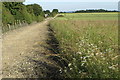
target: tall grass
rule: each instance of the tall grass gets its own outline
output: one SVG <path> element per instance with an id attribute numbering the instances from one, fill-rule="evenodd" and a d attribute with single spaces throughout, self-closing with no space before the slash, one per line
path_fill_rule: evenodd
<path id="1" fill-rule="evenodd" d="M 70 19 L 66 20 L 62 19 L 57 19 L 50 22 L 50 24 L 51 28 L 54 30 L 55 34 L 55 36 L 59 42 L 60 52 L 62 55 L 61 57 L 68 62 L 68 67 L 65 67 L 60 70 L 64 75 L 65 77 L 70 78 L 120 78 L 120 73 L 118 67 L 119 67 L 118 62 L 120 62 L 119 58 L 118 60 L 119 55 L 117 50 L 118 46 L 118 37 L 117 20 L 73 20 Z"/>

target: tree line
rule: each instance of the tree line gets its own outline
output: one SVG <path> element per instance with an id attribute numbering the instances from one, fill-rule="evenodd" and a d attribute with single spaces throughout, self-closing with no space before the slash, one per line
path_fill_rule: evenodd
<path id="1" fill-rule="evenodd" d="M 112 10 L 110 11 L 110 10 L 98 9 L 92 9 L 88 10 L 79 10 L 74 12 L 77 13 L 84 13 L 85 12 L 89 13 L 93 12 L 118 12 L 116 10 Z"/>
<path id="2" fill-rule="evenodd" d="M 45 16 L 45 14 L 48 14 L 47 17 L 54 16 L 58 13 L 58 10 L 57 9 L 53 9 L 53 11 L 51 12 L 48 10 L 44 11 L 40 5 L 36 4 L 34 4 L 26 5 L 21 2 L 3 2 L 2 7 L 2 24 L 5 26 L 9 24 L 9 25 L 13 25 L 17 24 L 21 22 L 21 23 L 25 23 L 24 22 L 29 24 L 36 21 L 36 22 L 40 22 L 40 21 L 44 20 Z"/>
<path id="3" fill-rule="evenodd" d="M 119 11 L 113 10 L 109 11 L 111 10 L 98 9 L 88 9 L 86 10 L 79 10 L 75 11 L 63 12 L 59 12 L 62 13 L 88 13 L 101 12 L 117 12 Z"/>

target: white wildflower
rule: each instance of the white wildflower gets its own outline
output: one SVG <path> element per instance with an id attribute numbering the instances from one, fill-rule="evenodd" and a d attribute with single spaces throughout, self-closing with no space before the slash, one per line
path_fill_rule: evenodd
<path id="1" fill-rule="evenodd" d="M 58 70 L 61 72 L 59 73 L 62 73 L 62 69 Z"/>
<path id="2" fill-rule="evenodd" d="M 69 69 L 72 70 L 72 68 Z"/>
<path id="3" fill-rule="evenodd" d="M 68 64 L 69 68 L 72 64 L 70 63 Z"/>
<path id="4" fill-rule="evenodd" d="M 84 66 L 85 63 L 82 63 L 81 66 Z"/>
<path id="5" fill-rule="evenodd" d="M 83 59 L 83 57 L 79 57 L 82 59 Z"/>
<path id="6" fill-rule="evenodd" d="M 115 70 L 115 67 L 114 66 L 110 66 L 109 69 L 111 69 Z"/>
<path id="7" fill-rule="evenodd" d="M 84 59 L 88 58 L 86 57 L 86 56 L 82 58 Z"/>
<path id="8" fill-rule="evenodd" d="M 64 72 L 67 72 L 67 70 L 64 70 Z"/>
<path id="9" fill-rule="evenodd" d="M 99 55 L 99 53 L 96 53 L 96 55 Z"/>
<path id="10" fill-rule="evenodd" d="M 81 72 L 82 71 L 79 71 L 79 75 Z"/>
<path id="11" fill-rule="evenodd" d="M 75 60 L 77 59 L 73 58 L 74 61 L 77 61 Z"/>
<path id="12" fill-rule="evenodd" d="M 78 52 L 76 53 L 81 55 L 83 53 L 80 52 Z"/>
<path id="13" fill-rule="evenodd" d="M 90 45 L 93 46 L 93 44 Z"/>

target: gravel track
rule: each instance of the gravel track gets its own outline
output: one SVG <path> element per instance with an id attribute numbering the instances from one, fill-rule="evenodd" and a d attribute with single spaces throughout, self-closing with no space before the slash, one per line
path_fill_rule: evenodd
<path id="1" fill-rule="evenodd" d="M 48 47 L 48 43 L 47 45 L 46 41 L 48 38 L 48 32 L 49 34 L 48 28 L 48 24 L 50 19 L 48 19 L 44 21 L 36 24 L 34 24 L 16 29 L 3 34 L 3 41 L 2 48 L 3 46 L 2 59 L 2 77 L 5 78 L 34 78 L 55 77 L 59 76 L 56 74 L 60 72 L 59 71 L 58 67 L 57 67 L 55 62 L 47 58 L 46 55 L 47 54 L 51 53 L 51 52 L 48 48 L 42 47 L 44 46 Z"/>

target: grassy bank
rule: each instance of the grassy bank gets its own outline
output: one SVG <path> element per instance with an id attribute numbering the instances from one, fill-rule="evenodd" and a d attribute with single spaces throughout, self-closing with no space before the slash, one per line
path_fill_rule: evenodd
<path id="1" fill-rule="evenodd" d="M 61 17 L 59 17 L 54 20 L 50 22 L 50 25 L 54 32 L 55 32 L 55 36 L 59 43 L 61 57 L 67 62 L 68 62 L 68 66 L 63 68 L 59 71 L 65 75 L 65 77 L 74 78 L 118 78 L 120 73 L 119 74 L 118 66 L 118 62 L 120 61 L 118 58 L 119 56 L 117 51 L 118 43 L 118 32 L 117 17 L 117 13 L 111 13 L 107 14 L 103 13 L 85 14 L 81 13 L 83 14 L 63 14 L 63 16 Z"/>

